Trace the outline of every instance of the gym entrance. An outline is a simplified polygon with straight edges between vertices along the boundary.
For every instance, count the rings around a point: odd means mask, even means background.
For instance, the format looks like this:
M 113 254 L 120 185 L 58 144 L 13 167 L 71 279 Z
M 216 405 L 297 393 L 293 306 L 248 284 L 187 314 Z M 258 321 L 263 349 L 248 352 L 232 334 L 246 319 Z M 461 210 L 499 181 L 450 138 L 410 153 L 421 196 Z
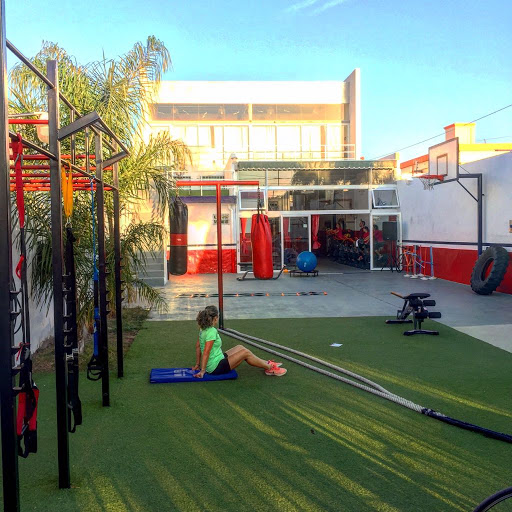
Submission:
M 273 264 L 275 271 L 284 267 L 295 267 L 297 255 L 304 251 L 313 251 L 318 258 L 320 266 L 323 259 L 363 269 L 380 270 L 389 270 L 395 267 L 401 239 L 400 213 L 387 214 L 377 213 L 339 214 L 309 213 L 300 215 L 274 212 L 268 212 L 271 231 Z M 251 225 L 251 216 L 239 219 L 239 241 L 237 245 L 238 271 L 250 270 L 252 266 Z
M 269 212 L 269 221 L 271 229 L 273 266 L 275 270 L 279 270 L 285 266 L 291 267 L 295 266 L 297 257 L 302 251 L 311 251 L 311 215 L 282 215 L 275 213 Z M 239 271 L 249 270 L 252 266 L 251 225 L 252 217 L 240 218 L 240 234 L 238 248 L 238 253 Z

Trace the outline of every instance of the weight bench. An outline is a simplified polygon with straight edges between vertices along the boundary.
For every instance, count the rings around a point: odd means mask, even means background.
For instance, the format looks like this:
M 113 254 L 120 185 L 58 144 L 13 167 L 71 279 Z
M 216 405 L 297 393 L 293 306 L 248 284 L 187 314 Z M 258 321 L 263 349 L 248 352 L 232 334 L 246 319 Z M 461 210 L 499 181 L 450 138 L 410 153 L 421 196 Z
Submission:
M 421 329 L 422 321 L 428 318 L 436 319 L 442 316 L 440 312 L 429 312 L 425 307 L 436 306 L 436 300 L 425 300 L 431 295 L 427 293 L 413 293 L 406 296 L 403 296 L 395 292 L 390 293 L 404 300 L 404 304 L 401 310 L 398 310 L 396 319 L 390 320 L 386 320 L 386 324 L 393 324 L 414 323 L 414 328 L 403 333 L 404 335 L 409 336 L 417 334 L 439 335 L 439 331 Z M 408 318 L 412 314 L 413 320 Z

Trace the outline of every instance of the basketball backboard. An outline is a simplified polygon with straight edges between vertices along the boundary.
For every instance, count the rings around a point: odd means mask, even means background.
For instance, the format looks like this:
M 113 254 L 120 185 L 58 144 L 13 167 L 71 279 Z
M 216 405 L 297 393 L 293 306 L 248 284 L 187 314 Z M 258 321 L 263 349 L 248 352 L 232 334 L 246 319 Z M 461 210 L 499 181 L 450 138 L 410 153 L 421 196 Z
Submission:
M 458 137 L 454 138 L 430 147 L 429 149 L 428 174 L 431 175 L 435 175 L 444 176 L 444 182 L 449 180 L 458 179 L 459 175 L 459 141 Z

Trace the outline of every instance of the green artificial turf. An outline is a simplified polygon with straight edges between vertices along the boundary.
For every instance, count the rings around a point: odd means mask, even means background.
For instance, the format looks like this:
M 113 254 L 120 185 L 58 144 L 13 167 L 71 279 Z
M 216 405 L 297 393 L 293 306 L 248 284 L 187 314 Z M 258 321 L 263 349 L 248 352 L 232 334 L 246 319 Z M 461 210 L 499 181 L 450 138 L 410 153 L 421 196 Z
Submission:
M 39 452 L 20 462 L 20 491 L 23 511 L 303 511 L 470 511 L 481 499 L 512 482 L 511 445 L 455 428 L 286 361 L 287 375 L 281 378 L 265 376 L 261 370 L 241 365 L 238 380 L 225 382 L 149 385 L 149 370 L 154 367 L 188 366 L 194 363 L 197 327 L 194 322 L 145 322 L 125 359 L 126 378 L 111 378 L 111 408 L 101 408 L 101 384 L 80 379 L 85 423 L 70 437 L 71 489 L 58 491 L 54 385 L 53 375 L 43 375 L 36 379 L 41 391 L 39 418 Z M 331 318 L 327 319 L 284 319 L 229 321 L 227 326 L 302 350 L 370 378 L 395 393 L 456 418 L 512 434 L 512 355 L 440 324 L 440 337 L 403 337 L 404 326 L 385 325 L 382 318 Z M 239 342 L 223 336 L 225 350 Z M 333 341 L 344 344 L 339 348 L 329 347 Z

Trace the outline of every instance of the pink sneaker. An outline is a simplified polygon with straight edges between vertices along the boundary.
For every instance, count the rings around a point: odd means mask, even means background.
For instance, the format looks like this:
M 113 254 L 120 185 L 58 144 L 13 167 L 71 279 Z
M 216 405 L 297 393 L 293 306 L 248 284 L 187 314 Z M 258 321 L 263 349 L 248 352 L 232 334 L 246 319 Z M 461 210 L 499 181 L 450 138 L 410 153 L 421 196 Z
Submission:
M 282 366 L 282 363 L 280 362 L 276 362 L 272 360 L 268 360 L 267 363 L 270 365 L 274 364 L 275 366 L 280 367 Z
M 275 362 L 270 362 L 271 367 L 269 370 L 265 370 L 265 374 L 270 376 L 274 375 L 275 376 L 282 376 L 286 374 L 287 370 L 278 366 Z

